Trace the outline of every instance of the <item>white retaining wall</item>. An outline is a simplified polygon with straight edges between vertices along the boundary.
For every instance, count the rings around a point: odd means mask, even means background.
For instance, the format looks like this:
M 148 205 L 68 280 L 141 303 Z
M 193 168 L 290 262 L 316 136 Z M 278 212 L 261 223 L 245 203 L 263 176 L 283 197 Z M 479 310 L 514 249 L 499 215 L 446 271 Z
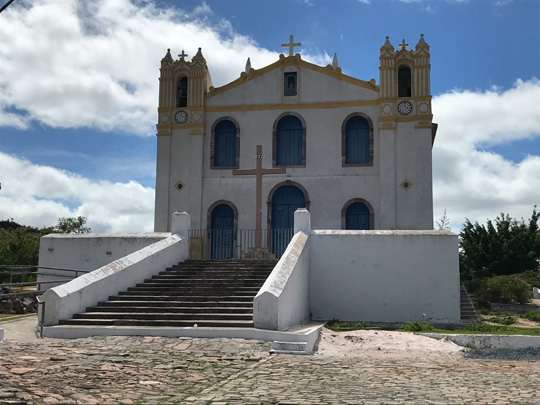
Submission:
M 458 262 L 458 240 L 456 235 L 448 231 L 314 231 L 310 238 L 310 308 L 313 320 L 329 320 L 334 319 L 358 321 L 397 322 L 415 321 L 424 319 L 440 323 L 460 321 L 460 288 Z
M 326 320 L 337 319 L 345 321 L 400 322 L 427 320 L 437 323 L 460 323 L 460 287 L 458 261 L 458 236 L 448 231 L 310 231 L 310 213 L 303 209 L 295 212 L 295 235 L 278 264 L 254 300 L 254 321 L 256 327 L 285 330 L 290 326 L 304 321 L 307 307 L 312 320 Z
M 51 234 L 40 238 L 39 259 L 39 266 L 92 271 L 168 237 L 170 233 L 142 233 L 138 234 L 87 234 L 83 235 L 67 234 Z M 64 283 L 75 277 L 75 273 L 57 270 L 45 269 L 38 269 L 38 282 L 60 280 Z M 40 286 L 43 291 L 63 283 L 45 283 Z
M 275 330 L 287 330 L 294 325 L 309 321 L 309 263 L 307 243 L 308 237 L 304 232 L 298 232 L 293 237 L 282 257 L 255 298 L 253 304 L 253 310 L 254 326 L 257 328 Z
M 173 265 L 186 260 L 188 253 L 188 232 L 190 224 L 189 214 L 176 212 L 173 216 L 172 234 L 168 237 L 139 250 L 69 282 L 46 291 L 40 299 L 45 302 L 45 311 L 44 326 L 55 325 L 61 320 L 71 318 L 74 314 L 85 311 L 86 307 L 95 305 L 100 301 L 106 300 L 110 295 L 114 295 Z

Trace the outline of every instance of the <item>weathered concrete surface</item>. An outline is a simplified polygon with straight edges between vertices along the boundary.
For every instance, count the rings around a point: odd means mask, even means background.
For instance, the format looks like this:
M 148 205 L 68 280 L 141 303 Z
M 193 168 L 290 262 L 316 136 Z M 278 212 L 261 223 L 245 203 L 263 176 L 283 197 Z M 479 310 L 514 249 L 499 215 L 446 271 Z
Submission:
M 309 321 L 309 254 L 307 246 L 308 237 L 304 232 L 299 232 L 294 235 L 285 252 L 264 284 L 254 299 L 253 304 L 254 327 L 273 330 L 288 330 L 291 326 Z
M 316 230 L 309 236 L 310 296 L 310 310 L 313 320 L 324 320 L 337 319 L 347 321 L 392 322 L 423 321 L 424 317 L 434 323 L 458 323 L 460 319 L 460 296 L 458 242 L 458 236 L 448 231 L 374 230 L 370 231 Z
M 482 349 L 503 349 L 501 348 L 518 349 L 532 347 L 540 347 L 540 336 L 512 335 L 496 335 L 462 334 L 450 334 L 424 333 L 422 335 L 437 339 L 447 339 L 461 346 L 466 347 Z
M 511 361 L 459 359 L 434 361 L 428 357 L 419 361 L 385 359 L 314 356 L 269 355 L 270 343 L 243 340 L 133 337 L 98 337 L 64 341 L 53 339 L 29 342 L 7 340 L 0 344 L 0 403 L 101 404 L 241 404 L 249 403 L 330 404 L 533 404 L 540 403 L 539 361 Z

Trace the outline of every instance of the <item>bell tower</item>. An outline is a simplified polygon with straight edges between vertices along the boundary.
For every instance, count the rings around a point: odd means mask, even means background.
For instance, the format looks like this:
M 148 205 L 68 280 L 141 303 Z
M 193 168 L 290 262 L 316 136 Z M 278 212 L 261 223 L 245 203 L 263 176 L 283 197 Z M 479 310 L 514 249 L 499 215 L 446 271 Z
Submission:
M 418 121 L 425 125 L 431 120 L 430 67 L 430 59 L 429 46 L 425 41 L 422 33 L 414 50 L 407 50 L 409 45 L 403 40 L 399 46 L 400 50 L 396 51 L 390 42 L 388 36 L 380 51 L 380 116 L 381 128 L 389 128 L 394 127 L 395 122 L 407 117 L 407 121 Z
M 157 133 L 157 165 L 156 176 L 155 231 L 169 231 L 171 214 L 180 207 L 191 212 L 200 212 L 202 167 L 205 103 L 205 96 L 212 85 L 210 74 L 200 48 L 190 62 L 186 60 L 187 54 L 182 50 L 178 60 L 174 60 L 169 49 L 161 61 L 160 76 Z M 199 218 L 192 218 L 193 225 L 198 226 Z M 173 164 L 172 160 L 180 163 Z
M 388 223 L 382 223 L 380 228 L 419 229 L 432 229 L 432 159 L 431 152 L 437 125 L 432 123 L 432 115 L 430 85 L 430 58 L 429 47 L 422 34 L 413 51 L 408 49 L 409 45 L 404 40 L 398 46 L 398 51 L 393 47 L 388 38 L 380 49 L 379 125 L 381 149 L 385 151 L 380 158 L 381 175 L 380 180 L 381 194 L 386 196 L 381 206 Z M 415 219 L 411 212 L 421 213 Z

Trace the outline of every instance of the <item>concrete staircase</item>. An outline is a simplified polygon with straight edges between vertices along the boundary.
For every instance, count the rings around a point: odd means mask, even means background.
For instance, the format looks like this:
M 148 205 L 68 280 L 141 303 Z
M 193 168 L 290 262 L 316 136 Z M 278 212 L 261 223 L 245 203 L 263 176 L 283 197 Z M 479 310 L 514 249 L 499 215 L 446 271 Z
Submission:
M 461 297 L 461 323 L 478 323 L 480 320 L 475 308 L 472 300 L 465 287 L 461 285 L 460 295 Z
M 196 325 L 200 327 L 253 327 L 253 299 L 275 266 L 275 261 L 256 262 L 252 261 L 187 261 L 166 270 L 114 296 L 110 296 L 109 300 L 87 308 L 87 312 L 76 314 L 72 319 L 60 321 L 60 325 L 126 326 L 187 327 Z

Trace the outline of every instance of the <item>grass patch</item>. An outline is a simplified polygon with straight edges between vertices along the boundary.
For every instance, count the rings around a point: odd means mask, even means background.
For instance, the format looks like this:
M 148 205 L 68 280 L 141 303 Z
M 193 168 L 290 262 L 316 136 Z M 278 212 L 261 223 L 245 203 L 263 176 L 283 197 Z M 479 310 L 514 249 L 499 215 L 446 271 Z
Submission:
M 347 322 L 341 321 L 334 319 L 326 323 L 326 327 L 330 329 L 335 332 L 355 330 L 369 328 L 369 324 L 365 322 Z
M 484 307 L 477 309 L 477 313 L 481 315 L 495 315 L 500 313 L 499 311 L 495 311 L 490 308 Z
M 517 335 L 540 336 L 540 328 L 535 329 L 510 326 L 505 326 L 481 324 L 474 324 L 466 327 L 466 328 L 454 330 L 440 329 L 435 328 L 431 331 L 432 333 L 451 334 L 485 334 L 508 335 Z
M 516 317 L 509 315 L 499 315 L 486 319 L 486 321 L 503 325 L 511 325 L 515 323 L 516 323 L 517 319 Z
M 401 327 L 403 328 L 398 329 L 399 331 L 416 332 L 430 332 L 433 330 L 433 326 L 429 323 L 417 322 L 407 322 Z
M 521 315 L 522 318 L 526 319 L 531 321 L 540 322 L 540 312 L 538 311 L 529 311 L 522 314 Z

